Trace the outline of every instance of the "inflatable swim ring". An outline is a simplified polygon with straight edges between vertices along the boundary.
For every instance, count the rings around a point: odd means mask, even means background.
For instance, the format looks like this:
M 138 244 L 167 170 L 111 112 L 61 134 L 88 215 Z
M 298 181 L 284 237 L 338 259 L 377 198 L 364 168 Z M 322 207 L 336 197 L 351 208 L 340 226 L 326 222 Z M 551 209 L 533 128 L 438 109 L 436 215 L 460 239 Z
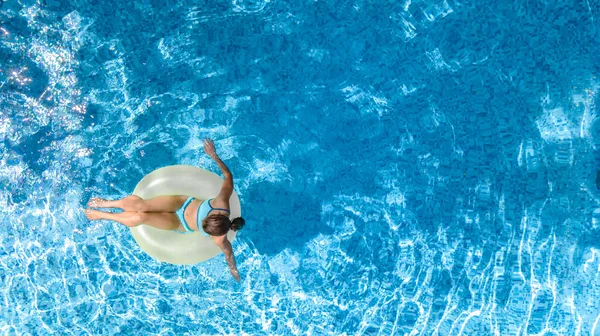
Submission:
M 130 228 L 133 237 L 142 250 L 152 257 L 160 261 L 178 265 L 193 264 L 208 260 L 222 252 L 218 246 L 211 239 L 198 232 L 183 234 L 172 231 L 158 229 L 148 225 L 141 225 Z M 216 174 L 200 168 L 186 165 L 177 165 L 160 168 L 145 176 L 137 185 L 133 194 L 145 199 L 166 195 L 183 195 L 190 196 L 203 200 L 217 196 L 220 191 L 223 179 Z M 241 217 L 241 209 L 239 199 L 235 191 L 230 198 L 230 218 Z M 227 235 L 228 241 L 233 241 L 236 231 L 230 230 Z

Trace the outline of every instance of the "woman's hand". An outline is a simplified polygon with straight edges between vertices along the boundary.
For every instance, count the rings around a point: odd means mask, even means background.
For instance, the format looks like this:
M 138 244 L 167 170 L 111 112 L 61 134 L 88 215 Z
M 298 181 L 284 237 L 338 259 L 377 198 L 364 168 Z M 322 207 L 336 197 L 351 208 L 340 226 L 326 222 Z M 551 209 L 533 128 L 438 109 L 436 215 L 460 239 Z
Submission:
M 238 283 L 240 283 L 240 279 L 237 269 L 230 269 L 230 272 L 231 274 L 235 279 Z
M 213 241 L 220 247 L 223 252 L 232 276 L 233 276 L 238 283 L 240 282 L 240 277 L 237 270 L 236 263 L 231 244 L 225 236 L 221 236 L 224 238 L 218 237 L 213 237 Z
M 216 160 L 218 157 L 214 144 L 214 143 L 211 139 L 207 138 L 203 140 L 204 146 L 204 150 L 206 154 L 214 160 Z

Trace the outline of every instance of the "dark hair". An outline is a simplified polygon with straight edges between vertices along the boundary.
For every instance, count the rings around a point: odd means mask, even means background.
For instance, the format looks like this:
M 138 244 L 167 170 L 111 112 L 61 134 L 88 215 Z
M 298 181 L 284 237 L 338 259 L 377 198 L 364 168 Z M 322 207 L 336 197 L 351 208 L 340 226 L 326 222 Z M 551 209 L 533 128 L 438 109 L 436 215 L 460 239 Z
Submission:
M 243 228 L 245 224 L 245 220 L 241 217 L 236 217 L 238 218 L 233 219 L 232 223 L 231 228 L 233 231 L 238 231 Z
M 228 216 L 220 214 L 208 215 L 203 221 L 202 219 L 202 229 L 207 233 L 212 236 L 221 236 L 226 234 L 231 229 L 237 231 L 241 229 L 245 225 L 245 221 L 242 217 L 238 217 L 231 221 Z

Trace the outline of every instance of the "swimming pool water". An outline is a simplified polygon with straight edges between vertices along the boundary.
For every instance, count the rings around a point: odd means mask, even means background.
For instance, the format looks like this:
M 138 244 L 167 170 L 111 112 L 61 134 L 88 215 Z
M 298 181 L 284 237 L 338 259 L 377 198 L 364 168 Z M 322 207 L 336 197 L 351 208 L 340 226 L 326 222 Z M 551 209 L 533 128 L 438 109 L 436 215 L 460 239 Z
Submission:
M 597 114 L 600 65 L 600 3 L 596 1 L 455 1 L 451 0 L 367 1 L 234 0 L 200 1 L 112 1 L 4 0 L 0 8 L 0 331 L 4 335 L 86 334 L 107 335 L 600 335 L 600 195 L 595 180 L 600 163 L 600 125 Z M 118 198 L 129 194 L 144 175 L 164 165 L 186 164 L 218 169 L 202 151 L 203 137 L 211 137 L 233 173 L 247 225 L 233 244 L 242 280 L 238 285 L 230 276 L 223 256 L 190 267 L 159 263 L 140 251 L 126 228 L 112 222 L 88 222 L 81 211 L 91 196 Z

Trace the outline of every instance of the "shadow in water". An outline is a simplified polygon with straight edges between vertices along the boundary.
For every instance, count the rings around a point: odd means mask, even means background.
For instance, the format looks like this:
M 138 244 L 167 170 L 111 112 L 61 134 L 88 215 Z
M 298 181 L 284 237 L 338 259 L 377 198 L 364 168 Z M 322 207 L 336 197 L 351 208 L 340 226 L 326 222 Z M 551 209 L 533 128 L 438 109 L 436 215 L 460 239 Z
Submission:
M 247 221 L 246 225 L 240 233 L 252 240 L 260 254 L 275 255 L 287 248 L 298 250 L 302 249 L 303 245 L 320 234 L 332 234 L 333 230 L 327 226 L 323 225 L 320 220 L 321 204 L 316 192 L 311 192 L 306 189 L 301 192 L 295 192 L 281 185 L 266 182 L 254 183 L 243 195 L 246 200 L 252 199 L 252 203 L 245 204 L 243 215 Z

